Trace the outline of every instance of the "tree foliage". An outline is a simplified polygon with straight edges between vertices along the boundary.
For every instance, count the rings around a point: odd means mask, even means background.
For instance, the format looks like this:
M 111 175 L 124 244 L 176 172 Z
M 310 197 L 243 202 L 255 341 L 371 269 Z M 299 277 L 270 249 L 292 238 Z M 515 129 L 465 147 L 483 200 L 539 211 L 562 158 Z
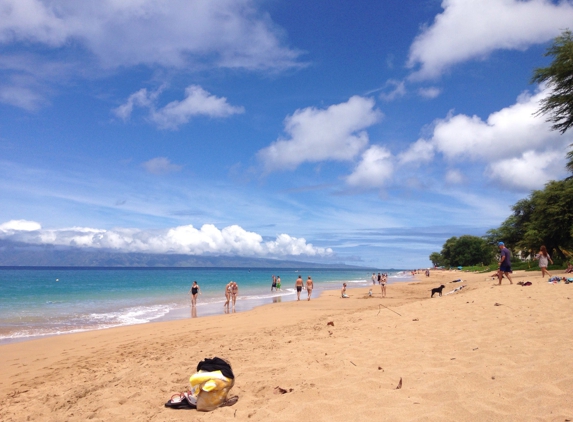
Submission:
M 550 66 L 543 68 L 536 68 L 531 82 L 542 84 L 540 83 L 546 83 L 548 87 L 552 90 L 551 94 L 541 102 L 541 107 L 538 111 L 538 114 L 548 115 L 548 121 L 553 123 L 552 129 L 560 131 L 563 135 L 573 124 L 573 35 L 570 30 L 566 30 L 559 36 L 554 39 L 553 43 L 548 49 L 544 56 L 553 56 L 553 60 Z
M 476 265 L 482 263 L 487 265 L 491 262 L 494 256 L 494 249 L 484 238 L 468 235 L 464 235 L 459 237 L 450 237 L 444 244 L 441 253 L 434 252 L 430 256 L 430 260 L 435 264 L 446 266 L 467 266 Z
M 535 69 L 532 79 L 532 83 L 546 83 L 551 90 L 551 94 L 541 101 L 540 108 L 536 114 L 548 116 L 547 121 L 552 123 L 552 129 L 564 133 L 573 125 L 573 33 L 569 30 L 565 30 L 562 34 L 554 39 L 552 44 L 546 51 L 545 56 L 552 56 L 553 60 L 549 67 Z M 567 153 L 567 169 L 573 173 L 573 150 Z
M 503 240 L 509 248 L 513 248 L 530 253 L 538 250 L 541 245 L 545 245 L 549 251 L 555 251 L 559 257 L 564 258 L 568 255 L 568 251 L 573 249 L 573 179 L 570 178 L 562 181 L 550 181 L 543 190 L 533 190 L 528 198 L 519 201 L 512 207 L 513 213 L 502 224 L 498 229 L 490 230 L 486 237 L 490 243 Z

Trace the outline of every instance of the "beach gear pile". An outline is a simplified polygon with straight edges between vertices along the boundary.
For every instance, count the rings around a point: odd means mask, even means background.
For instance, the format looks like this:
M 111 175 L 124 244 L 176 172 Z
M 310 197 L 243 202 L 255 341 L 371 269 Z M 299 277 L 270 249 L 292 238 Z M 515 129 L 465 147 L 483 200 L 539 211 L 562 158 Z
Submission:
M 216 357 L 212 358 L 206 358 L 198 364 L 196 373 L 190 377 L 191 388 L 186 392 L 174 394 L 169 401 L 165 403 L 165 407 L 177 409 L 196 409 L 199 411 L 211 411 L 219 407 L 227 406 L 231 406 L 238 401 L 238 396 L 228 397 L 228 393 L 234 384 L 235 378 L 230 363 L 223 359 Z

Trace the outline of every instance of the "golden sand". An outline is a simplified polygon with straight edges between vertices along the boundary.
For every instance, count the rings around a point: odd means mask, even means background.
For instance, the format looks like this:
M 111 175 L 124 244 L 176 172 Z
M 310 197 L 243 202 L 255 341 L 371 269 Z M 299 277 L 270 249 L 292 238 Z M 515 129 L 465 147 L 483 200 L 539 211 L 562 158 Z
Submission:
M 573 419 L 573 284 L 550 285 L 536 273 L 515 272 L 514 282 L 530 280 L 533 286 L 501 285 L 484 274 L 453 272 L 432 272 L 431 278 L 420 276 L 419 282 L 388 285 L 388 298 L 381 299 L 379 287 L 373 287 L 374 297 L 367 296 L 368 288 L 349 290 L 350 299 L 340 299 L 337 291 L 325 292 L 318 300 L 270 304 L 242 313 L 149 324 L 67 335 L 0 346 L 0 420 L 5 421 L 179 421 L 373 421 L 377 420 L 400 421 L 564 421 Z M 173 393 L 185 390 L 199 360 L 215 356 L 229 359 L 237 379 L 231 394 L 240 396 L 237 404 L 208 413 L 164 408 L 164 404 Z M 430 288 L 445 284 L 444 294 L 462 284 L 468 286 L 460 292 L 430 299 Z M 287 394 L 274 394 L 277 386 L 287 390 Z M 464 283 L 450 283 L 460 277 Z

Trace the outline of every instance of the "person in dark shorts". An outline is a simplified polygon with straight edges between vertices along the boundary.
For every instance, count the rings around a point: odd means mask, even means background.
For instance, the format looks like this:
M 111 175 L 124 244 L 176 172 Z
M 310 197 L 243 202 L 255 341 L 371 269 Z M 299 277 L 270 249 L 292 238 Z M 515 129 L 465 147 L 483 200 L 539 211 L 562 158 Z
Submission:
M 277 280 L 274 274 L 272 277 L 272 282 L 271 291 L 272 293 L 273 289 L 277 290 Z
M 303 286 L 303 281 L 301 276 L 299 275 L 297 280 L 296 281 L 295 285 L 297 293 L 297 301 L 300 301 L 300 296 Z
M 500 259 L 498 272 L 499 284 L 500 286 L 502 282 L 503 275 L 505 275 L 510 282 L 510 284 L 513 284 L 510 273 L 512 273 L 510 257 L 510 251 L 505 247 L 504 242 L 499 242 L 498 245 L 500 249 Z

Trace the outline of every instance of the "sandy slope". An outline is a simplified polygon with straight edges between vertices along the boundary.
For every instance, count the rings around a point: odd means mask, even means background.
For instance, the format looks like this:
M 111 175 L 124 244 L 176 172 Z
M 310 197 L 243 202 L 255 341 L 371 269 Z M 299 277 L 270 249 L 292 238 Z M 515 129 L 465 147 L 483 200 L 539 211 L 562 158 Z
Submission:
M 374 288 L 375 296 L 369 299 L 366 289 L 352 289 L 350 299 L 338 299 L 338 292 L 326 292 L 319 300 L 272 304 L 244 313 L 127 327 L 64 336 L 0 346 L 0 421 L 44 420 L 157 421 L 193 420 L 198 421 L 259 420 L 287 421 L 432 420 L 501 420 L 516 421 L 539 420 L 560 421 L 573 420 L 573 298 L 573 284 L 548 285 L 535 273 L 516 273 L 514 281 L 532 280 L 534 286 L 496 285 L 483 274 L 437 272 L 419 282 L 389 286 L 387 299 L 381 299 L 378 288 Z M 241 397 L 235 406 L 207 413 L 167 409 L 162 406 L 172 393 L 185 390 L 199 360 L 213 355 L 230 359 L 237 379 L 233 392 Z M 456 294 L 430 299 L 430 288 L 445 283 L 446 292 L 460 285 L 448 282 L 461 276 L 468 287 Z M 293 390 L 283 395 L 273 394 L 276 386 Z M 396 389 L 401 377 L 404 385 Z

